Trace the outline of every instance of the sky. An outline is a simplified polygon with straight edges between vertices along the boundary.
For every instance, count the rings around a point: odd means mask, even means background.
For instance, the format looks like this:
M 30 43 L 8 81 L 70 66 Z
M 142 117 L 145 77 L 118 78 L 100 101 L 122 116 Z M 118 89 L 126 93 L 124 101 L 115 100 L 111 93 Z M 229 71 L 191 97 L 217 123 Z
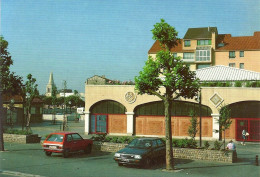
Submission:
M 205 27 L 218 27 L 218 34 L 230 34 L 233 36 L 252 36 L 255 31 L 260 31 L 260 0 L 254 0 L 154 0 L 43 0 L 1 0 L 1 35 L 9 42 L 8 50 L 14 62 L 11 70 L 26 80 L 26 76 L 30 73 L 36 78 L 39 90 L 41 94 L 45 93 L 50 73 L 53 71 L 54 81 L 58 89 L 62 89 L 64 80 L 67 82 L 67 88 L 84 92 L 85 83 L 86 79 L 96 75 L 104 75 L 108 79 L 124 81 L 134 81 L 134 77 L 138 76 L 144 65 L 148 55 L 148 51 L 154 43 L 151 32 L 153 25 L 163 19 L 177 30 L 179 38 L 183 38 L 188 28 Z

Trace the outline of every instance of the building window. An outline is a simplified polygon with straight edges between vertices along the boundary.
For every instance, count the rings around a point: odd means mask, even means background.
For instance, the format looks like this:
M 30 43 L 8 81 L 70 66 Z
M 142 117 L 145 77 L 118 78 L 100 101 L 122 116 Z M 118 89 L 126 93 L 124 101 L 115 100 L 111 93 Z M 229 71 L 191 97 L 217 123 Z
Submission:
M 235 51 L 229 51 L 229 58 L 235 58 Z
M 197 45 L 211 45 L 211 40 L 197 40 Z
M 194 59 L 194 53 L 183 53 L 183 57 L 184 61 L 186 59 Z
M 240 63 L 240 69 L 244 69 L 244 63 Z
M 190 47 L 190 40 L 184 40 L 184 46 L 186 47 Z
M 244 57 L 244 51 L 240 51 L 240 57 Z
M 177 53 L 173 53 L 174 58 L 178 57 L 177 56 Z
M 210 64 L 197 64 L 197 69 L 202 69 L 203 68 L 210 67 Z
M 210 50 L 196 50 L 196 61 L 210 61 L 211 59 L 211 54 Z
M 229 67 L 235 67 L 235 63 L 229 63 Z

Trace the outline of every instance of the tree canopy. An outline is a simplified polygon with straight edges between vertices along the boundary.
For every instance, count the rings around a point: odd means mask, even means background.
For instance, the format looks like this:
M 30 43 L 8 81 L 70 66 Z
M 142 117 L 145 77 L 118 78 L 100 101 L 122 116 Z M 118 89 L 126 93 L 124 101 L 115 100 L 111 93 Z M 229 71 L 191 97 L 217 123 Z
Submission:
M 1 67 L 0 68 L 0 72 L 1 86 L 3 90 L 3 94 L 13 95 L 22 93 L 22 88 L 23 86 L 22 81 L 22 77 L 15 75 L 15 73 L 10 71 L 10 66 L 13 65 L 13 61 L 11 56 L 7 49 L 8 49 L 8 42 L 1 36 L 0 35 L 1 54 L 0 63 Z
M 171 118 L 171 113 L 170 109 L 171 105 L 171 101 L 178 99 L 179 97 L 186 98 L 192 98 L 198 94 L 199 88 L 199 84 L 194 72 L 190 71 L 188 65 L 187 67 L 180 57 L 176 57 L 170 52 L 171 48 L 177 44 L 179 40 L 177 37 L 178 32 L 161 18 L 161 22 L 154 25 L 154 29 L 152 31 L 153 35 L 153 39 L 158 40 L 162 48 L 162 50 L 157 53 L 155 59 L 150 55 L 142 71 L 140 71 L 139 76 L 135 77 L 135 87 L 139 94 L 155 95 L 162 99 L 164 103 L 165 111 L 165 124 L 166 132 L 165 136 L 166 140 L 166 170 L 173 170 L 174 168 L 173 160 L 172 141 Z

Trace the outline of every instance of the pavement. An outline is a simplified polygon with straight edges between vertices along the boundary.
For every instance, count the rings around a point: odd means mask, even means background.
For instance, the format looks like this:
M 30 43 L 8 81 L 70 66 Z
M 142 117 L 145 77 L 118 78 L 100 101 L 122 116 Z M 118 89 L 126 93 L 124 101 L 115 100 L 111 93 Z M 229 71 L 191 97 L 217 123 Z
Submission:
M 93 152 L 89 155 L 81 153 L 74 154 L 69 158 L 64 158 L 59 154 L 55 154 L 50 157 L 45 156 L 40 144 L 27 144 L 5 143 L 5 151 L 0 152 L 0 177 L 19 176 L 34 176 L 63 177 L 78 176 L 117 177 L 147 176 L 151 177 L 166 176 L 173 176 L 180 177 L 184 176 L 199 177 L 243 177 L 260 176 L 260 166 L 256 166 L 256 162 L 255 157 L 260 155 L 260 143 L 247 142 L 245 146 L 242 146 L 239 142 L 235 142 L 237 149 L 238 159 L 236 163 L 226 163 L 196 160 L 182 159 L 175 159 L 175 168 L 177 169 L 172 172 L 164 172 L 165 164 L 155 164 L 148 169 L 129 167 L 120 167 L 114 162 L 113 157 L 114 153 L 102 152 Z M 60 125 L 58 124 L 53 125 L 51 122 L 44 122 L 40 124 L 32 124 L 31 128 L 34 133 L 38 133 L 42 137 L 54 131 L 60 131 Z M 75 131 L 84 136 L 89 137 L 89 135 L 84 135 L 84 122 L 69 122 L 69 131 Z

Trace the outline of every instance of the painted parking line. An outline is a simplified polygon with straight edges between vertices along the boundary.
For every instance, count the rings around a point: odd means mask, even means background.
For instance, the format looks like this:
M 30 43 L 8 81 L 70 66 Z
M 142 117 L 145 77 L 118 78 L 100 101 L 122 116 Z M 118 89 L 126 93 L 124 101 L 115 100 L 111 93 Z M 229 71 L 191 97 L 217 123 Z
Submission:
M 13 176 L 22 177 L 45 177 L 43 176 L 37 175 L 25 173 L 18 172 L 5 170 L 0 170 L 0 177 L 2 173 L 2 175 L 5 175 Z

